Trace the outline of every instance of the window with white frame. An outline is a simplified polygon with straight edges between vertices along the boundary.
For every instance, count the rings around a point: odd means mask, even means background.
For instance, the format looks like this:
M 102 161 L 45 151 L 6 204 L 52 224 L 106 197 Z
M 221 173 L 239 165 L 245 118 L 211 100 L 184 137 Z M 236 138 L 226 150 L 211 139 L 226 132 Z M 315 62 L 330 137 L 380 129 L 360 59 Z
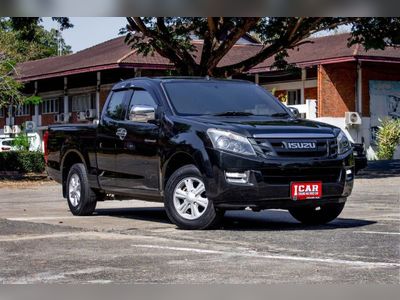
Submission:
M 59 98 L 50 98 L 48 99 L 44 99 L 42 102 L 42 114 L 58 113 L 59 111 Z
M 289 90 L 287 91 L 288 99 L 288 105 L 297 105 L 301 104 L 301 91 L 299 90 Z
M 94 109 L 96 105 L 95 102 L 95 95 L 96 94 L 92 93 L 90 94 L 86 94 L 76 95 L 72 96 L 72 111 L 74 112 L 78 112 L 85 111 L 89 109 Z
M 29 104 L 25 104 L 23 105 L 19 105 L 16 109 L 15 115 L 18 116 L 23 116 L 30 115 L 30 106 Z

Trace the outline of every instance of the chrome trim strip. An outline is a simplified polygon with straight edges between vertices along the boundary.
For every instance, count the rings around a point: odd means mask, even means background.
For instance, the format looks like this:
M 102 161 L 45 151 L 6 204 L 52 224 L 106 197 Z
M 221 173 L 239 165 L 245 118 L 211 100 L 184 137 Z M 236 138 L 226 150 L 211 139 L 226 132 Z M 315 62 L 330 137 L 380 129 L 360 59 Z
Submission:
M 307 139 L 318 138 L 334 138 L 336 137 L 332 134 L 322 133 L 269 133 L 265 134 L 254 134 L 253 137 L 256 138 L 303 138 Z

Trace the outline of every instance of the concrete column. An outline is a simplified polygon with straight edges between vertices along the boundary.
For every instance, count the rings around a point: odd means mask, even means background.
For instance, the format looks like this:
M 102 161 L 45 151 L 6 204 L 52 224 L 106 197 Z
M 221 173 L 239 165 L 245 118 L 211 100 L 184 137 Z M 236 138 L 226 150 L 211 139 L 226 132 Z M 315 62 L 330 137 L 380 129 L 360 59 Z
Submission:
M 100 116 L 100 95 L 101 77 L 101 73 L 99 70 L 96 75 L 97 75 L 96 88 L 96 107 L 97 117 L 99 120 Z
M 39 104 L 36 104 L 34 107 L 34 115 L 32 119 L 36 124 L 36 126 L 40 126 L 42 124 L 39 124 Z M 35 97 L 38 93 L 38 83 L 36 80 L 34 83 L 34 91 Z
M 361 63 L 362 62 L 358 61 L 357 66 L 357 82 L 356 87 L 357 85 L 356 96 L 356 103 L 355 108 L 356 106 L 356 111 L 360 113 L 360 116 L 362 116 L 362 68 Z
M 258 84 L 259 84 L 259 73 L 256 73 L 255 76 L 255 83 Z
M 141 77 L 142 76 L 141 73 L 141 69 L 139 68 L 134 68 L 134 73 L 135 75 L 133 76 L 137 77 Z
M 305 88 L 306 74 L 306 70 L 307 69 L 303 68 L 301 70 L 301 85 L 302 83 L 301 88 L 301 104 L 305 104 Z
M 69 113 L 69 105 L 68 88 L 68 78 L 66 77 L 64 77 L 64 85 L 63 89 L 64 93 L 64 113 L 67 114 Z

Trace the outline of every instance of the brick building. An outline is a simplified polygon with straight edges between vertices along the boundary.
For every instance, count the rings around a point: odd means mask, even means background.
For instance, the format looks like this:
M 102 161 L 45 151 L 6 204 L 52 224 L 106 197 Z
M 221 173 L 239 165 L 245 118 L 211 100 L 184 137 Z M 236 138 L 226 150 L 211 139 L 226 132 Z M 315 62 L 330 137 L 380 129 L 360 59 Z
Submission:
M 289 51 L 288 62 L 297 67 L 290 70 L 278 71 L 272 68 L 273 58 L 266 60 L 246 73 L 235 77 L 254 81 L 274 93 L 278 97 L 287 99 L 289 105 L 304 104 L 306 99 L 317 99 L 317 119 L 345 128 L 345 112 L 358 112 L 362 119 L 362 125 L 346 127 L 350 137 L 357 142 L 364 140 L 368 146 L 373 143 L 373 135 L 379 118 L 386 115 L 400 116 L 400 49 L 391 48 L 366 51 L 359 45 L 347 47 L 348 33 L 312 39 L 308 43 Z M 27 121 L 33 121 L 38 125 L 39 131 L 56 122 L 71 123 L 88 121 L 79 114 L 90 110 L 93 116 L 98 115 L 113 84 L 121 80 L 137 76 L 162 76 L 170 74 L 173 66 L 168 60 L 158 55 L 144 57 L 125 45 L 124 38 L 120 37 L 70 55 L 27 62 L 18 66 L 19 78 L 25 85 L 25 93 L 29 95 L 36 94 L 42 97 L 43 101 L 39 106 L 25 105 L 13 111 L 9 108 L 0 108 L 0 135 L 5 125 L 20 125 Z M 246 39 L 235 45 L 219 64 L 226 65 L 240 61 L 257 53 L 263 47 L 252 40 Z M 194 41 L 196 47 L 201 51 L 201 41 Z

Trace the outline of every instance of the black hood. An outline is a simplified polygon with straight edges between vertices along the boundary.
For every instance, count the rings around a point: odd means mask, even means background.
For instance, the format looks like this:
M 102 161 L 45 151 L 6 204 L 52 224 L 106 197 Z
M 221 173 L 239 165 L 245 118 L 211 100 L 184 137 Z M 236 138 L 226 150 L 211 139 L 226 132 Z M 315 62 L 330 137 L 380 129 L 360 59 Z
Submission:
M 252 136 L 259 134 L 289 134 L 293 133 L 310 134 L 323 134 L 336 135 L 339 130 L 338 128 L 328 124 L 303 119 L 285 118 L 274 118 L 262 116 L 247 116 L 243 117 L 231 116 L 227 117 L 215 116 L 186 116 L 185 119 L 196 123 L 200 123 L 210 128 L 216 128 L 230 130 L 245 135 Z

